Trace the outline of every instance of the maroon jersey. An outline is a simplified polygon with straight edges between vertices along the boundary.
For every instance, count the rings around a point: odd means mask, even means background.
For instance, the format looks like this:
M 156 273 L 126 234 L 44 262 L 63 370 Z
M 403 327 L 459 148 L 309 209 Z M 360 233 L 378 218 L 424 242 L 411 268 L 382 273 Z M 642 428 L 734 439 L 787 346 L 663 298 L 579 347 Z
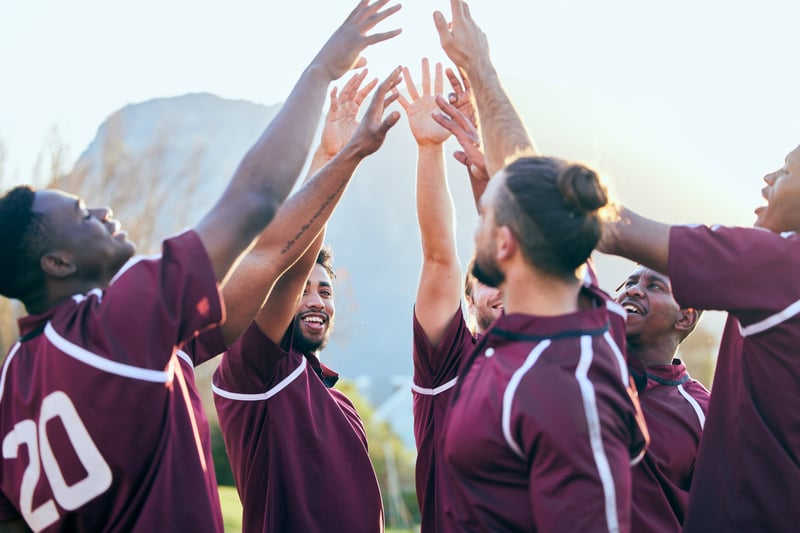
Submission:
M 639 426 L 623 351 L 625 311 L 598 289 L 586 286 L 583 291 L 595 303 L 594 309 L 553 317 L 513 314 L 500 317 L 478 344 L 463 366 L 453 394 L 444 437 L 444 455 L 452 493 L 449 512 L 460 531 L 626 531 L 630 529 L 631 463 L 641 458 L 646 441 Z
M 413 335 L 414 343 L 413 358 L 414 364 L 413 401 L 414 429 L 417 451 L 417 459 L 415 472 L 417 497 L 420 510 L 422 533 L 449 531 L 452 526 L 445 520 L 449 490 L 449 483 L 442 467 L 438 466 L 442 460 L 441 455 L 445 419 L 452 391 L 457 381 L 458 367 L 474 348 L 475 340 L 466 323 L 460 308 L 453 317 L 438 347 L 432 346 L 414 314 Z
M 383 530 L 382 502 L 377 480 L 367 452 L 366 432 L 353 405 L 343 393 L 326 386 L 318 373 L 325 379 L 328 375 L 314 356 L 305 356 L 294 350 L 286 351 L 266 337 L 254 323 L 224 356 L 213 378 L 214 399 L 239 494 L 243 503 L 243 530 L 247 532 L 309 532 L 313 531 L 374 532 Z
M 201 241 L 193 231 L 164 242 L 162 257 L 135 259 L 117 275 L 108 288 L 75 296 L 42 315 L 22 318 L 19 322 L 22 339 L 9 351 L 0 376 L 0 429 L 3 457 L 0 469 L 0 522 L 23 517 L 33 530 L 106 531 L 223 531 L 223 527 L 213 467 L 202 437 L 207 424 L 202 410 L 192 403 L 197 393 L 190 369 L 180 361 L 177 347 L 203 329 L 221 322 L 223 313 L 214 273 Z
M 673 227 L 670 234 L 669 271 L 675 297 L 681 306 L 728 311 L 729 315 L 722 338 L 707 419 L 697 461 L 684 529 L 688 531 L 796 531 L 800 520 L 800 393 L 800 360 L 797 355 L 800 344 L 800 239 L 795 233 L 777 234 L 756 228 Z
M 650 442 L 642 461 L 633 468 L 632 532 L 679 532 L 684 520 L 699 442 L 701 437 L 710 395 L 703 385 L 690 377 L 681 361 L 676 358 L 671 365 L 655 365 L 645 369 L 631 357 L 630 368 L 639 389 L 639 399 L 650 436 Z

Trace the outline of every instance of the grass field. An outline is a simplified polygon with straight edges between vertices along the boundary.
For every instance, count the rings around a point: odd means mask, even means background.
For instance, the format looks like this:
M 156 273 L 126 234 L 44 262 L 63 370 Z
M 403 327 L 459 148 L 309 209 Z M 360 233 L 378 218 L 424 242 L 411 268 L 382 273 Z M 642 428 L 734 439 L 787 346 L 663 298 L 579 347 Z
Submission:
M 229 533 L 241 532 L 242 526 L 242 506 L 235 487 L 227 486 L 219 486 L 219 492 L 222 508 L 225 531 Z
M 236 533 L 241 532 L 242 522 L 242 507 L 235 487 L 225 486 L 220 486 L 219 491 L 223 515 L 224 524 L 226 533 Z M 385 533 L 412 533 L 416 530 L 398 529 L 387 528 Z

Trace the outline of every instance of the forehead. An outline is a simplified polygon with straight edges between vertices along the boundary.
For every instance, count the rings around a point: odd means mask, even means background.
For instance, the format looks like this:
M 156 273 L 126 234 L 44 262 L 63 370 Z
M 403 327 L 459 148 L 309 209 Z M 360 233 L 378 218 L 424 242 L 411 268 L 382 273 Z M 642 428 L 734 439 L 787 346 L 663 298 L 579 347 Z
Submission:
M 665 275 L 652 269 L 648 268 L 644 266 L 638 266 L 628 277 L 628 279 L 657 279 L 669 284 L 669 278 Z
M 32 209 L 35 213 L 54 214 L 63 210 L 75 208 L 76 202 L 80 202 L 78 197 L 61 191 L 53 190 L 40 190 L 35 193 Z
M 800 146 L 797 147 L 789 153 L 786 157 L 786 162 L 789 164 L 796 164 L 794 165 L 800 164 Z
M 323 285 L 332 286 L 332 281 L 329 275 L 323 266 L 317 263 L 316 262 L 307 279 L 306 284 L 314 286 L 322 284 Z

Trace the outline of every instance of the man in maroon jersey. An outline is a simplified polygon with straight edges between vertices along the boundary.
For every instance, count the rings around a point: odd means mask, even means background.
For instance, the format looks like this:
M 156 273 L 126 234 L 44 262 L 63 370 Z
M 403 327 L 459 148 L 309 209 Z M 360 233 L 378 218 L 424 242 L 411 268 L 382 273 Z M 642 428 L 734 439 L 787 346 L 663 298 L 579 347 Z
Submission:
M 293 240 L 306 240 L 285 255 L 291 268 L 275 268 L 258 260 L 276 255 L 285 241 L 261 238 L 246 259 L 253 265 L 240 267 L 234 275 L 258 280 L 261 285 L 266 278 L 274 287 L 252 325 L 222 359 L 213 379 L 215 402 L 243 508 L 244 531 L 326 531 L 373 532 L 383 530 L 381 494 L 367 451 L 366 431 L 352 403 L 342 393 L 333 388 L 338 376 L 320 362 L 319 355 L 332 329 L 334 315 L 331 255 L 321 247 L 325 224 L 361 159 L 378 149 L 386 132 L 400 118 L 396 111 L 381 123 L 384 108 L 397 96 L 387 94 L 401 78 L 399 67 L 379 86 L 360 125 L 354 126 L 358 106 L 366 93 L 354 87 L 331 97 L 331 108 L 323 132 L 323 140 L 315 166 L 334 156 L 321 172 L 329 177 L 319 181 L 317 201 L 297 203 L 298 210 L 321 204 Z
M 409 99 L 401 96 L 399 100 L 406 112 L 411 131 L 418 145 L 416 192 L 417 212 L 422 243 L 423 259 L 413 318 L 414 404 L 414 429 L 417 448 L 416 485 L 423 532 L 443 531 L 448 485 L 442 469 L 436 468 L 444 426 L 444 420 L 460 363 L 474 347 L 476 337 L 482 335 L 502 312 L 502 298 L 499 290 L 480 283 L 469 272 L 463 284 L 455 240 L 454 213 L 445 171 L 444 142 L 451 134 L 431 117 L 438 109 L 433 96 L 443 92 L 443 66 L 437 62 L 432 86 L 428 58 L 423 58 L 420 95 L 408 69 L 403 70 Z M 475 336 L 468 327 L 461 305 L 462 286 L 469 314 L 475 317 Z M 452 71 L 447 71 L 457 99 L 466 90 Z
M 303 74 L 283 108 L 244 159 L 219 202 L 194 229 L 164 242 L 162 256 L 135 261 L 121 268 L 135 250 L 107 209 L 87 209 L 78 198 L 61 192 L 18 187 L 0 199 L 0 245 L 8 255 L 0 273 L 0 294 L 22 300 L 30 314 L 20 320 L 21 340 L 9 351 L 0 374 L 0 433 L 4 460 L 0 464 L 0 520 L 4 527 L 39 530 L 112 531 L 222 531 L 222 520 L 207 440 L 204 414 L 197 407 L 193 378 L 185 375 L 177 349 L 197 333 L 222 323 L 225 313 L 218 287 L 239 255 L 270 221 L 303 167 L 328 83 L 359 63 L 358 54 L 368 45 L 396 34 L 365 35 L 382 17 L 376 14 L 385 1 L 370 5 L 363 1 L 326 43 Z M 225 322 L 220 337 L 229 339 L 232 331 Z
M 650 434 L 650 444 L 643 459 L 633 470 L 632 531 L 680 531 L 685 515 L 699 445 L 710 395 L 703 385 L 690 378 L 682 361 L 676 357 L 679 344 L 693 331 L 699 318 L 699 312 L 691 308 L 681 309 L 674 300 L 669 277 L 639 265 L 622 285 L 616 300 L 627 312 L 626 332 L 630 371 L 637 386 L 641 406 Z
M 789 153 L 782 168 L 765 176 L 762 194 L 768 205 L 756 209 L 755 228 L 688 226 L 672 226 L 647 219 L 623 207 L 619 221 L 604 238 L 602 250 L 628 258 L 669 275 L 677 303 L 694 308 L 724 310 L 729 314 L 721 343 L 709 407 L 691 489 L 684 531 L 795 531 L 800 519 L 797 495 L 800 491 L 800 423 L 797 416 L 800 411 L 800 365 L 795 351 L 800 339 L 797 267 L 800 263 L 800 240 L 795 232 L 800 228 L 800 146 Z M 707 264 L 714 268 L 695 268 Z
M 503 289 L 505 314 L 497 320 L 461 367 L 447 417 L 442 462 L 453 488 L 448 511 L 449 530 L 470 531 L 526 530 L 627 531 L 630 526 L 630 462 L 641 457 L 645 443 L 629 384 L 624 352 L 624 311 L 597 287 L 582 283 L 581 268 L 601 235 L 602 219 L 598 211 L 608 200 L 596 174 L 586 167 L 551 158 L 522 157 L 508 164 L 516 156 L 533 152 L 532 143 L 500 83 L 489 58 L 486 37 L 474 23 L 464 2 L 452 0 L 453 21 L 449 25 L 440 12 L 433 17 L 445 52 L 463 70 L 473 87 L 483 136 L 488 173 L 493 176 L 480 200 L 480 224 L 476 234 L 476 260 L 473 272 L 480 281 Z

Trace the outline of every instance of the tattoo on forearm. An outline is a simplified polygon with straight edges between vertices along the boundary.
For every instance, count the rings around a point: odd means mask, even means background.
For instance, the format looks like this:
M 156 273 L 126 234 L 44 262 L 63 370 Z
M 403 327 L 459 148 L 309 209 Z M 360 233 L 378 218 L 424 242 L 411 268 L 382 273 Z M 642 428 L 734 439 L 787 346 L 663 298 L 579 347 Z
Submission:
M 280 252 L 282 256 L 287 253 L 296 245 L 298 240 L 307 232 L 318 218 L 325 212 L 327 207 L 338 197 L 349 180 L 345 178 L 339 185 L 336 190 L 327 197 L 319 207 L 312 217 L 304 224 L 300 228 L 293 238 L 289 240 Z

